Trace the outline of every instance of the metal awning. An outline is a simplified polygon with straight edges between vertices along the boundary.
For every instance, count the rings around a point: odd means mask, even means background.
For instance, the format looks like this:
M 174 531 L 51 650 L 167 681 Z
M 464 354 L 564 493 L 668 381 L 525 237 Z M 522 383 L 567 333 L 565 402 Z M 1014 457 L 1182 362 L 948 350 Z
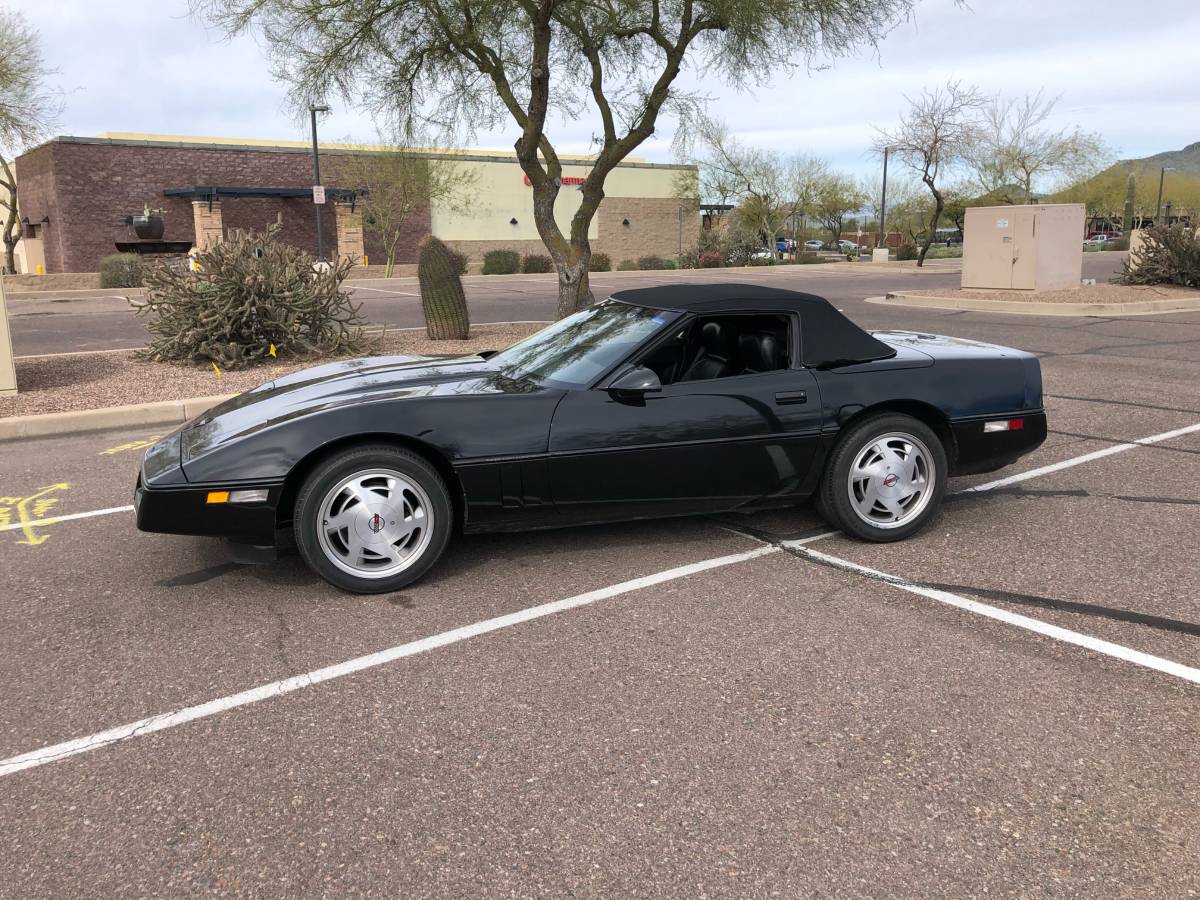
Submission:
M 291 188 L 277 187 L 234 186 L 198 186 L 168 188 L 163 191 L 163 196 L 171 198 L 179 198 L 212 202 L 221 199 L 312 199 L 312 187 Z M 364 195 L 366 191 L 346 188 L 325 187 L 326 197 L 333 200 L 348 200 L 353 201 L 356 197 Z

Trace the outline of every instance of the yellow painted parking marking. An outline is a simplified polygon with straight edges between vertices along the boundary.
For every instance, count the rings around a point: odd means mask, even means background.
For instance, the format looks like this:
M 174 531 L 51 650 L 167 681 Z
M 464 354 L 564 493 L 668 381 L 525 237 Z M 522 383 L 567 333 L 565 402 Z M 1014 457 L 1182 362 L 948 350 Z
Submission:
M 47 541 L 50 535 L 38 534 L 36 530 L 57 521 L 54 517 L 45 515 L 59 502 L 59 497 L 50 495 L 69 489 L 69 483 L 58 483 L 40 489 L 34 493 L 24 497 L 0 497 L 0 528 L 19 530 L 24 537 L 16 543 L 31 546 L 37 546 Z
M 143 439 L 135 440 L 100 451 L 99 455 L 105 455 L 110 456 L 132 450 L 141 449 L 150 446 L 161 438 L 161 435 L 153 435 Z

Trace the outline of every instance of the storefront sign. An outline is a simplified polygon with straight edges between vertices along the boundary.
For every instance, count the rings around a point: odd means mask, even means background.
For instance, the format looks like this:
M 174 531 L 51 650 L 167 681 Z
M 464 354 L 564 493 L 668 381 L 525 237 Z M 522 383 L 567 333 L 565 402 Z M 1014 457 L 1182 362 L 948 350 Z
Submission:
M 570 176 L 564 176 L 559 179 L 561 185 L 584 185 L 586 182 L 586 177 Z M 528 187 L 533 185 L 528 175 L 524 175 L 524 185 Z

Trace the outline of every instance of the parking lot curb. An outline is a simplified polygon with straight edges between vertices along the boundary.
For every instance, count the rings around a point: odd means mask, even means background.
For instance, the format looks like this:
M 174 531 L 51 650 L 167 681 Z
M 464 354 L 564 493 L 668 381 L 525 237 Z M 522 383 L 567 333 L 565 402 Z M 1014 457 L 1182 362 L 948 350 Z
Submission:
M 1147 315 L 1200 310 L 1200 294 L 1182 298 L 1116 303 L 1053 303 L 1010 301 L 943 297 L 928 295 L 912 295 L 906 291 L 889 292 L 886 296 L 866 298 L 866 302 L 895 306 L 994 312 L 1027 315 L 1050 316 L 1073 316 L 1077 317 Z
M 163 401 L 78 411 L 0 418 L 0 442 L 30 438 L 81 433 L 123 427 L 182 423 L 235 395 L 213 395 L 170 401 Z

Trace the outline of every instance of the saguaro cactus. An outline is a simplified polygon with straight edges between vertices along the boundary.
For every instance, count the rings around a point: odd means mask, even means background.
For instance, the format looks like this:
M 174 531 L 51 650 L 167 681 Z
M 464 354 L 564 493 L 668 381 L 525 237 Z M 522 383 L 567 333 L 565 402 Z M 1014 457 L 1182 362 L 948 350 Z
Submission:
M 418 274 L 423 312 L 425 318 L 428 338 L 435 340 L 466 340 L 469 334 L 469 316 L 463 288 L 450 249 L 441 240 L 431 236 L 422 244 L 418 264 Z
M 1123 218 L 1123 233 L 1128 238 L 1133 226 L 1133 220 L 1136 192 L 1136 182 L 1134 173 L 1129 173 L 1127 181 L 1127 187 Z

